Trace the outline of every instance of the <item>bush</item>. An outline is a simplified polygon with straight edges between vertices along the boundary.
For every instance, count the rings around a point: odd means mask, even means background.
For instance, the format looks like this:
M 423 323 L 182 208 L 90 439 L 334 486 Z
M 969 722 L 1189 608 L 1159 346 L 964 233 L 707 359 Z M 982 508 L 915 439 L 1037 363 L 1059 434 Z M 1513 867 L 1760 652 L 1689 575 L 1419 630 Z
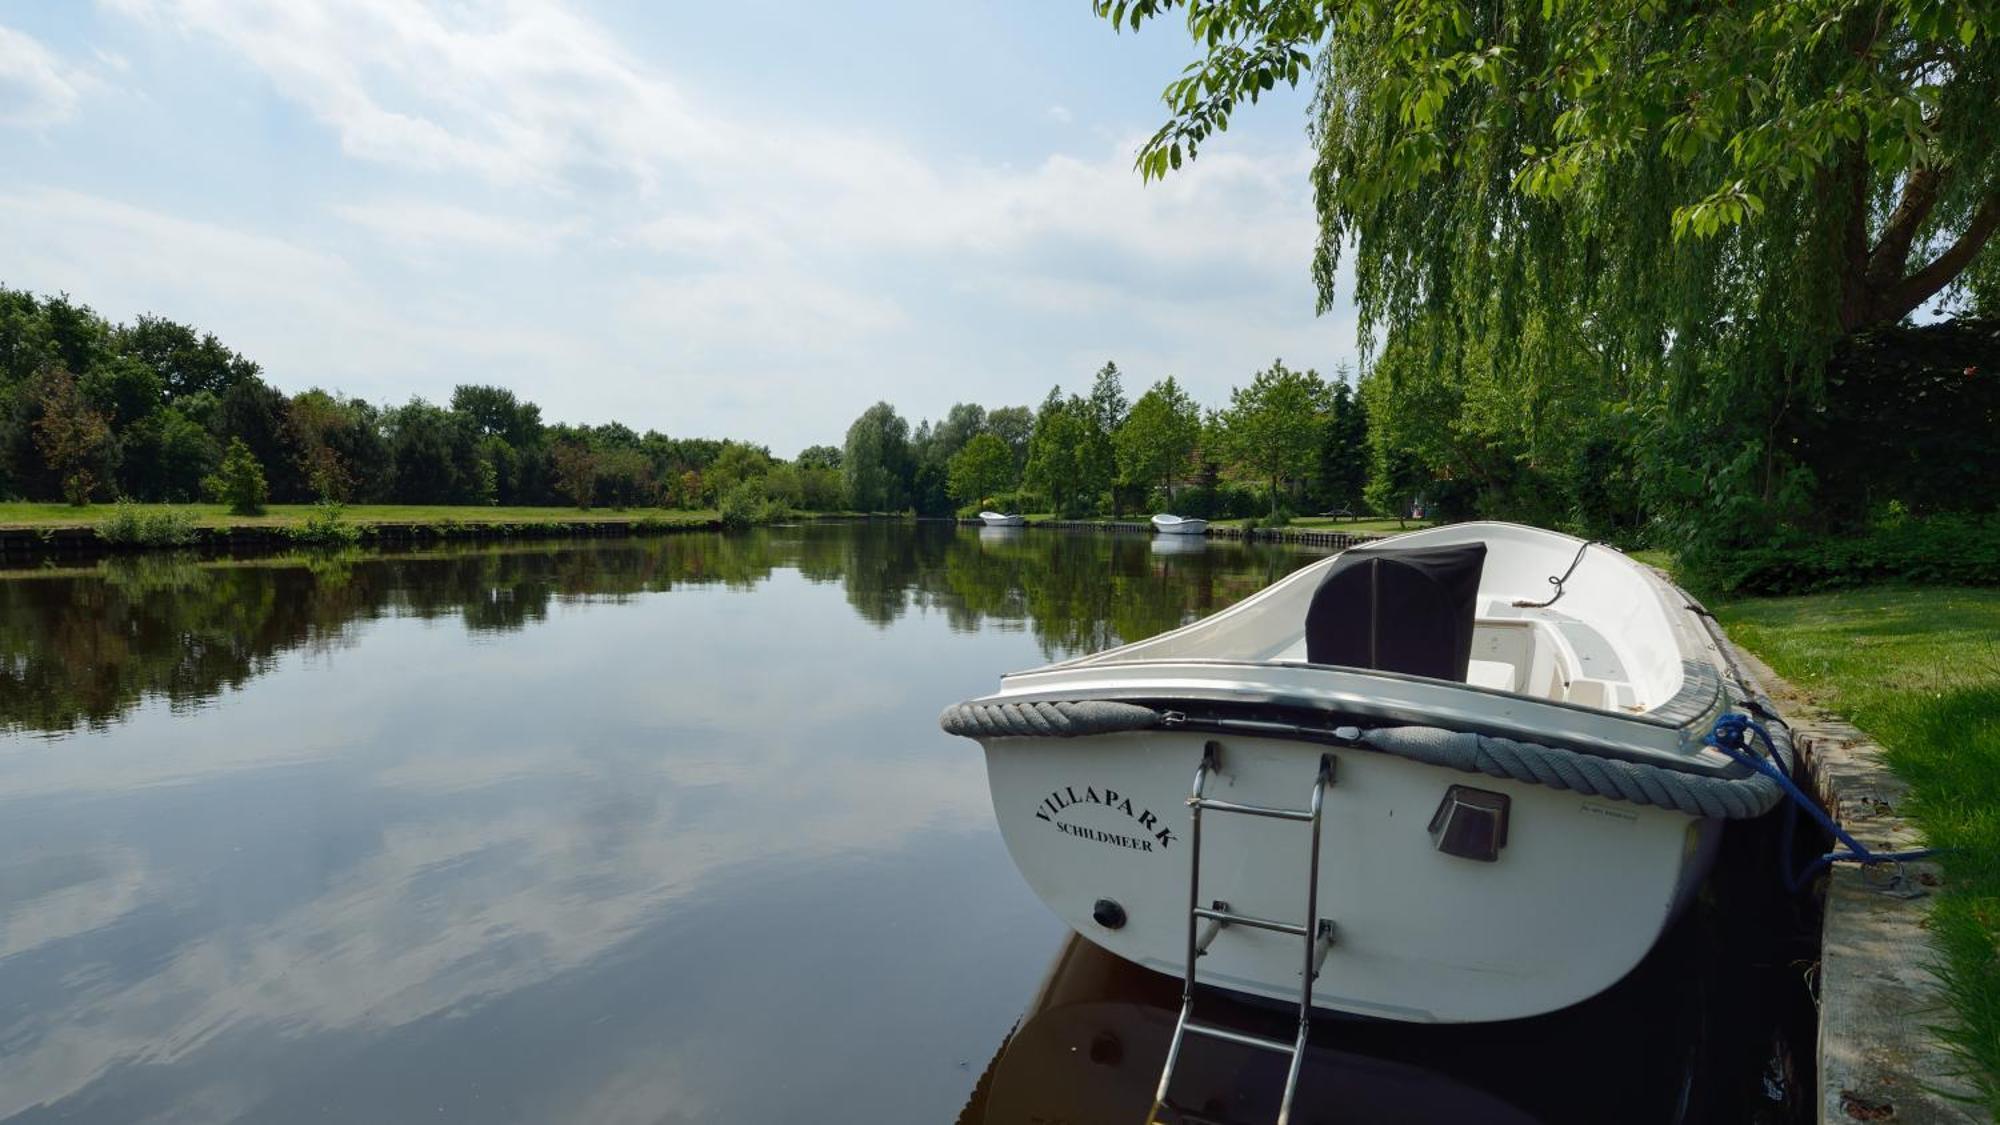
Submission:
M 1245 523 L 1246 530 L 1277 530 L 1288 526 L 1294 518 L 1293 512 L 1282 506 L 1274 512 L 1265 515 L 1249 517 Z
M 231 514 L 242 516 L 262 515 L 269 494 L 264 473 L 253 452 L 239 437 L 233 440 L 216 473 L 204 479 L 204 487 L 217 502 L 227 504 Z
M 740 482 L 722 496 L 719 506 L 720 521 L 727 528 L 742 528 L 783 519 L 790 514 L 790 509 L 780 500 L 772 497 L 767 493 L 762 478 Z
M 1261 516 L 1268 508 L 1268 495 L 1261 491 L 1223 484 L 1210 487 L 1189 486 L 1179 489 L 1174 499 L 1164 510 L 1188 518 L 1200 518 L 1213 520 Z
M 301 525 L 287 529 L 287 535 L 296 543 L 318 546 L 350 546 L 359 542 L 362 532 L 360 527 L 344 519 L 344 505 L 336 501 L 323 501 L 317 505 Z
M 107 543 L 120 546 L 183 546 L 192 542 L 196 532 L 196 518 L 192 513 L 171 509 L 149 510 L 128 502 L 119 502 L 111 516 L 99 522 L 95 529 L 97 536 Z
M 1842 536 L 1816 536 L 1784 530 L 1748 547 L 1705 546 L 1683 551 L 1679 560 L 1682 574 L 1689 584 L 1714 593 L 1768 595 L 1798 593 L 1891 580 L 1964 585 L 2000 585 L 2000 516 L 1937 515 L 1919 518 L 1892 512 L 1863 532 Z
M 1010 492 L 997 493 L 980 503 L 968 505 L 959 514 L 968 516 L 977 515 L 979 511 L 988 509 L 1004 513 L 1019 514 L 1035 513 L 1048 510 L 1048 499 L 1037 492 L 1023 489 Z

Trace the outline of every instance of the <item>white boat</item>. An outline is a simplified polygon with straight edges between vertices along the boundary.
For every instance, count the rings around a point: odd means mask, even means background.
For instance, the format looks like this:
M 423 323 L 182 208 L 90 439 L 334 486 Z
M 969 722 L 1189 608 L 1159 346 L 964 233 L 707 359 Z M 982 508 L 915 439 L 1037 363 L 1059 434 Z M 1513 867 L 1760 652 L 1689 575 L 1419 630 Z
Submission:
M 1024 516 L 1017 514 L 1008 514 L 991 511 L 981 511 L 980 518 L 985 525 L 991 527 L 1022 527 L 1025 523 Z
M 1012 857 L 1035 892 L 1080 935 L 1142 966 L 1200 982 L 1299 1005 L 1316 1009 L 1416 1022 L 1492 1022 L 1552 1012 L 1601 992 L 1637 965 L 1704 878 L 1726 819 L 1761 816 L 1779 801 L 1778 785 L 1703 743 L 1724 711 L 1770 712 L 1734 671 L 1728 646 L 1697 603 L 1659 574 L 1610 548 L 1519 525 L 1468 522 L 1371 542 L 1308 566 L 1221 613 L 1146 641 L 1003 677 L 998 693 L 946 709 L 944 729 L 982 742 L 997 821 Z M 1789 740 L 1773 726 L 1781 766 L 1790 769 Z
M 1205 535 L 1208 529 L 1208 521 L 1204 519 L 1186 518 L 1163 513 L 1151 517 L 1152 524 L 1157 533 L 1169 535 Z

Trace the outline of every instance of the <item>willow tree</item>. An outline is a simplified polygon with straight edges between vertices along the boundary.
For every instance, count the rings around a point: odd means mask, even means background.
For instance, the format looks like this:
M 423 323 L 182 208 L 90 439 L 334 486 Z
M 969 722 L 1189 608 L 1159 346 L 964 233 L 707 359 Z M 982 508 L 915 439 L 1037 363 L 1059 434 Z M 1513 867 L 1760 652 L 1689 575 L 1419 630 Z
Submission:
M 1179 11 L 1202 54 L 1164 93 L 1170 115 L 1136 160 L 1145 178 L 1166 177 L 1276 84 L 1316 79 L 1308 132 L 1318 151 L 1312 176 L 1320 229 L 1314 272 L 1322 310 L 1333 302 L 1337 269 L 1348 254 L 1365 346 L 1400 337 L 1413 357 L 1394 377 L 1512 387 L 1555 410 L 1587 412 L 1610 403 L 1651 412 L 1653 447 L 1680 446 L 1685 455 L 1653 474 L 1660 489 L 1700 508 L 1717 495 L 1768 505 L 1798 473 L 1782 454 L 1781 425 L 1820 402 L 1824 361 L 1847 337 L 1938 303 L 1995 310 L 2000 251 L 2000 4 L 1992 0 L 1758 0 L 1728 5 L 1667 4 L 1656 0 L 1358 0 L 1095 0 L 1098 14 L 1129 30 Z

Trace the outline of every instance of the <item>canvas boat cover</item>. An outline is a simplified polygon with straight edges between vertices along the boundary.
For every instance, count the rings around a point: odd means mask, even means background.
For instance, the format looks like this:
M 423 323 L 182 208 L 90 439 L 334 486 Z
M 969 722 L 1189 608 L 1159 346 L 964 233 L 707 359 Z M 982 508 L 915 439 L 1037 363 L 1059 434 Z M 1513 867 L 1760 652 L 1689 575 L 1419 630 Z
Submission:
M 1422 548 L 1357 550 L 1346 553 L 1329 569 L 1310 602 L 1305 631 L 1307 658 L 1311 663 L 1384 671 L 1462 682 L 1466 679 L 1471 652 L 1479 586 L 1487 548 L 1483 542 Z

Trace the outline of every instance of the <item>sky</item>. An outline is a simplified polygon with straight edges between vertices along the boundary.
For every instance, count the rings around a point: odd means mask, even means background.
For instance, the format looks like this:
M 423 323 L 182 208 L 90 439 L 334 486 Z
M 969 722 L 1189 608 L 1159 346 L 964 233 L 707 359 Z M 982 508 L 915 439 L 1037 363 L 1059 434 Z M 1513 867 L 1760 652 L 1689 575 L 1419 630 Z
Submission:
M 1119 363 L 1130 396 L 1170 373 L 1210 406 L 1275 358 L 1328 373 L 1357 351 L 1351 305 L 1316 316 L 1309 267 L 1314 237 L 1303 90 L 1271 94 L 1167 183 L 1142 184 L 1131 166 L 1139 142 L 1164 119 L 1158 92 L 1195 53 L 1179 23 L 1117 34 L 1080 0 L 663 3 L 633 0 L 0 0 L 0 244 L 0 285 L 68 294 L 115 321 L 150 312 L 215 332 L 288 393 L 318 386 L 384 403 L 446 399 L 459 382 L 499 383 L 542 405 L 545 419 L 755 441 L 783 456 L 840 436 L 866 406 L 887 399 L 914 425 L 959 401 L 1032 406 L 1056 384 L 1082 391 L 1107 359 Z

